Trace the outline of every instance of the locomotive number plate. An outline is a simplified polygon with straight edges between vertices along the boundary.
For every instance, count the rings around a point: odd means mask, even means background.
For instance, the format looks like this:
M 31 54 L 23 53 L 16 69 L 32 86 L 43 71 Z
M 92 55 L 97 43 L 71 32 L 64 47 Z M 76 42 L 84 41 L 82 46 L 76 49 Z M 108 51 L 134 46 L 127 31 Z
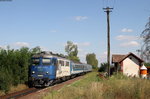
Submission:
M 43 77 L 43 75 L 38 75 L 38 77 Z

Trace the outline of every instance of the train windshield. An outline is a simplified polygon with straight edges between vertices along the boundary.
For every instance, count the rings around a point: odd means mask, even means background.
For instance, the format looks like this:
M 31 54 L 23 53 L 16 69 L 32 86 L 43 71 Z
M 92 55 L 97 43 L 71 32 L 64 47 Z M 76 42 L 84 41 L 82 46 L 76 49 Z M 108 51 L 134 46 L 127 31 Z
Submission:
M 32 59 L 32 66 L 36 66 L 40 65 L 40 59 Z
M 48 59 L 44 58 L 43 60 L 42 58 L 42 63 L 44 66 L 51 65 L 51 59 Z

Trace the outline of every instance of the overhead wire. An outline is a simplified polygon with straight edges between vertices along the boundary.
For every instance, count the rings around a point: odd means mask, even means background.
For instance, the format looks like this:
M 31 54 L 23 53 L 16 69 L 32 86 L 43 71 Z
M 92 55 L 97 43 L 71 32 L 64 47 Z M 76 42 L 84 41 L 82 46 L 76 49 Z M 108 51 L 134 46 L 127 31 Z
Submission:
M 111 7 L 114 8 L 116 3 L 116 0 L 105 0 L 101 1 L 103 2 L 103 8 L 107 7 Z
M 113 4 L 113 9 L 115 7 L 116 1 L 117 0 L 112 0 L 114 1 Z

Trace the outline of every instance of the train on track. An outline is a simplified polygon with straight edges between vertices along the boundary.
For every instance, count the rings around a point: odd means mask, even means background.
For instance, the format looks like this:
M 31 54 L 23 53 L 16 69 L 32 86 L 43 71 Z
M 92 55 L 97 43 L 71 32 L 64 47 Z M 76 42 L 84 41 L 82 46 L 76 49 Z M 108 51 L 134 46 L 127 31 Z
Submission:
M 72 78 L 76 76 L 84 74 L 88 72 L 92 71 L 92 67 L 91 65 L 77 62 L 74 62 L 68 59 L 57 54 L 53 54 L 52 52 L 43 52 L 36 54 L 32 56 L 32 60 L 31 64 L 32 64 L 29 69 L 29 86 L 32 87 L 36 87 L 41 86 L 39 87 L 45 86 L 49 86 L 59 81 L 64 81 L 68 79 Z

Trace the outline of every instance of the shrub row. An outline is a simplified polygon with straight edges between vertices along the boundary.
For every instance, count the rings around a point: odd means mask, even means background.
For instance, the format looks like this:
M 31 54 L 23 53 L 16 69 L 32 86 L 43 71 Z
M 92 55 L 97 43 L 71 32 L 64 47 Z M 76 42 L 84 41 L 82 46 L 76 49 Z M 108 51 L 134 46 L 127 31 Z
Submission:
M 6 49 L 0 49 L 0 90 L 3 90 L 4 92 L 8 92 L 10 88 L 10 86 L 17 86 L 19 84 L 23 84 L 27 82 L 28 80 L 28 69 L 30 64 L 31 56 L 35 53 L 41 49 L 38 49 L 37 51 L 37 47 L 30 50 L 29 48 L 25 47 L 19 49 L 13 50 L 15 49 L 9 49 L 9 47 Z

